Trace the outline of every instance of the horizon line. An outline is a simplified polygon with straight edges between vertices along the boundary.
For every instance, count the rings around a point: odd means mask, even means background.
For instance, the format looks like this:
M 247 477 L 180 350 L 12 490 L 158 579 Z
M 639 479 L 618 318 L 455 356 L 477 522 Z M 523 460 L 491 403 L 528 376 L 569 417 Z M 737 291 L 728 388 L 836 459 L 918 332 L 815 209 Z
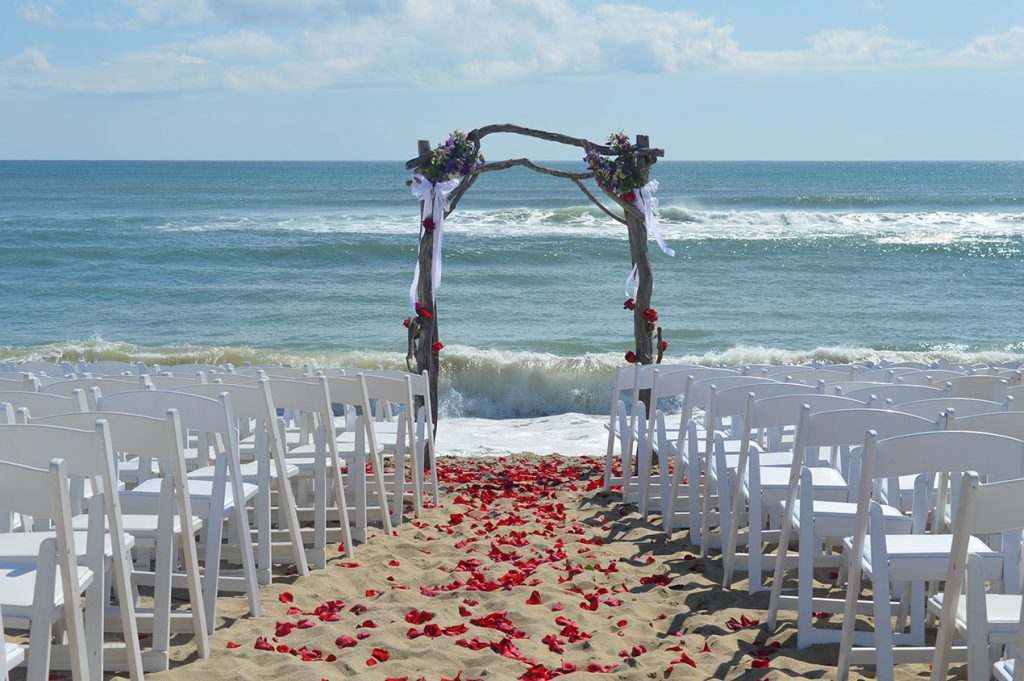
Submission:
M 13 162 L 77 162 L 96 163 L 105 162 L 128 163 L 404 163 L 408 161 L 401 159 L 234 159 L 228 158 L 220 159 L 130 158 L 0 158 L 0 163 Z M 887 163 L 1023 163 L 1024 159 L 1004 158 L 956 158 L 934 159 L 895 158 L 859 159 L 738 159 L 661 159 L 660 163 Z M 540 163 L 561 163 L 578 162 L 566 159 L 535 159 Z

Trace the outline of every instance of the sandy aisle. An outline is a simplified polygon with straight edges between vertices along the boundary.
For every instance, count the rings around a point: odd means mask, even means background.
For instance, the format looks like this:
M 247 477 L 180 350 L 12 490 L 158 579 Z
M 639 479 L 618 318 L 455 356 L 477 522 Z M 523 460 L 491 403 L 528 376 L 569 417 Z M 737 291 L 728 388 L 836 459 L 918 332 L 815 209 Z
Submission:
M 211 658 L 184 664 L 152 678 L 167 681 L 194 679 L 443 679 L 544 679 L 560 675 L 617 679 L 705 678 L 745 679 L 834 678 L 835 645 L 796 653 L 794 618 L 784 613 L 779 631 L 771 636 L 751 620 L 764 621 L 767 594 L 748 598 L 742 581 L 733 592 L 720 588 L 721 560 L 692 558 L 682 532 L 670 543 L 652 523 L 641 522 L 633 507 L 623 507 L 599 491 L 600 467 L 596 459 L 522 455 L 498 459 L 444 459 L 442 479 L 448 488 L 441 508 L 428 510 L 420 520 L 404 523 L 393 538 L 376 536 L 356 549 L 356 565 L 339 558 L 305 578 L 279 578 L 263 591 L 264 616 L 247 618 L 243 598 L 222 599 L 226 621 L 219 623 Z M 925 667 L 897 669 L 901 680 L 928 676 Z M 254 648 L 260 636 L 270 651 Z M 178 656 L 188 655 L 187 646 L 180 646 Z

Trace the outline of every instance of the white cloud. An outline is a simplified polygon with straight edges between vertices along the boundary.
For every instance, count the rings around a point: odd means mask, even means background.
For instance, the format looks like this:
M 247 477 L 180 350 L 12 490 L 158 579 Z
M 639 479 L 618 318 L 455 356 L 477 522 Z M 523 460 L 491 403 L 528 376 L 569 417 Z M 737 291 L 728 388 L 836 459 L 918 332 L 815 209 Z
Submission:
M 175 26 L 195 24 L 212 17 L 212 12 L 206 0 L 119 0 L 119 2 L 135 12 L 135 22 L 143 25 L 158 26 Z
M 52 67 L 47 57 L 43 51 L 35 47 L 28 47 L 5 61 L 3 65 L 10 70 L 24 74 L 43 74 L 52 70 Z
M 950 61 L 968 64 L 978 64 L 991 63 L 1002 64 L 1015 61 L 1024 61 L 1024 26 L 1014 26 L 1008 32 L 997 34 L 991 34 L 977 37 L 963 48 L 952 53 Z
M 183 48 L 189 51 L 224 59 L 271 59 L 283 57 L 289 54 L 290 50 L 286 44 L 265 33 L 247 30 L 243 30 L 230 33 L 208 36 L 193 42 L 184 44 Z
M 807 47 L 801 50 L 745 51 L 735 52 L 728 66 L 736 69 L 757 71 L 830 70 L 858 70 L 919 65 L 927 65 L 928 61 L 934 59 L 936 52 L 924 48 L 919 44 L 890 36 L 884 27 L 876 27 L 870 30 L 828 29 L 806 38 Z
M 658 73 L 710 70 L 761 72 L 976 67 L 1024 61 L 1024 27 L 1014 27 L 1004 33 L 978 37 L 959 49 L 942 51 L 894 36 L 881 26 L 866 30 L 828 29 L 807 37 L 803 46 L 785 50 L 745 50 L 730 25 L 687 11 L 660 10 L 645 5 L 581 4 L 567 0 L 117 0 L 132 11 L 134 25 L 182 26 L 177 40 L 122 54 L 108 63 L 50 67 L 45 54 L 23 52 L 0 65 L 0 88 L 23 87 L 102 92 L 190 92 L 219 89 L 297 91 L 366 86 L 459 86 L 584 75 Z M 197 33 L 199 23 L 220 27 L 219 32 Z M 25 76 L 33 61 L 49 66 Z
M 54 22 L 56 14 L 56 3 L 38 2 L 35 0 L 28 0 L 16 7 L 16 13 L 19 18 L 27 22 L 39 24 L 45 26 L 51 26 Z

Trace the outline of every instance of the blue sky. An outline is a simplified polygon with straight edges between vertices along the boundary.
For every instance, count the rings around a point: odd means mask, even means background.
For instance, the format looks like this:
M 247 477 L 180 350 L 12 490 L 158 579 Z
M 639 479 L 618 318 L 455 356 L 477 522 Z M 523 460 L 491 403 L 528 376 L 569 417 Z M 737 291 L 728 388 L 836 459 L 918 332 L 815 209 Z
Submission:
M 123 159 L 404 159 L 413 155 L 417 138 L 439 141 L 451 130 L 507 121 L 599 139 L 616 129 L 646 133 L 674 159 L 1024 159 L 1024 1 L 971 3 L 931 0 L 746 1 L 593 3 L 565 0 L 0 0 L 0 158 Z M 485 150 L 492 157 L 578 158 L 578 152 L 534 143 L 489 138 Z

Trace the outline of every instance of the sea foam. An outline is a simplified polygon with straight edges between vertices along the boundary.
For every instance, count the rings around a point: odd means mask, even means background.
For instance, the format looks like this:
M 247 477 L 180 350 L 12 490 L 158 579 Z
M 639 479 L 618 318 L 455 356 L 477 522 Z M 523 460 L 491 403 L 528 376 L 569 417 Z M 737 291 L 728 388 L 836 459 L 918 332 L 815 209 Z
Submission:
M 546 353 L 482 349 L 454 344 L 445 348 L 441 364 L 440 411 L 444 417 L 469 417 L 493 419 L 532 418 L 566 413 L 603 414 L 609 411 L 611 381 L 615 368 L 627 365 L 618 353 L 591 353 L 567 357 Z M 346 351 L 309 353 L 278 351 L 248 347 L 142 346 L 97 338 L 22 348 L 0 347 L 0 361 L 103 359 L 170 365 L 179 363 L 290 364 L 297 366 L 406 369 L 405 357 L 401 353 Z M 1024 346 L 1018 345 L 1000 349 L 982 350 L 963 345 L 940 345 L 898 349 L 880 349 L 852 346 L 826 346 L 800 350 L 755 346 L 739 346 L 699 355 L 667 355 L 665 363 L 694 363 L 706 365 L 795 364 L 814 362 L 846 363 L 860 361 L 944 361 L 961 364 L 1024 360 Z

